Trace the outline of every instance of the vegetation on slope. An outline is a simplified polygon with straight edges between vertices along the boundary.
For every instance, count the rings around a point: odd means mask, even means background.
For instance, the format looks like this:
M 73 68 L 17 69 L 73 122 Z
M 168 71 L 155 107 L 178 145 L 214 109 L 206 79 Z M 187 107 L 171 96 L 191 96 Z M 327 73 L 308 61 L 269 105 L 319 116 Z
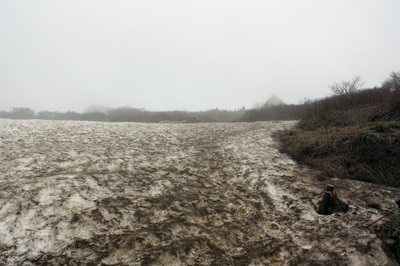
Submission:
M 299 162 L 304 163 L 320 170 L 326 175 L 331 177 L 348 178 L 392 186 L 400 186 L 399 170 L 400 166 L 400 98 L 395 91 L 383 91 L 380 87 L 369 90 L 364 90 L 349 97 L 345 96 L 335 96 L 310 104 L 304 108 L 304 113 L 297 129 L 280 133 L 280 138 L 282 142 L 282 151 L 287 153 Z M 375 97 L 377 93 L 385 93 L 385 97 L 371 99 L 365 96 Z M 365 97 L 365 101 L 360 101 L 359 96 Z
M 297 161 L 310 166 L 315 169 L 321 170 L 322 174 L 327 177 L 348 178 L 396 187 L 400 187 L 400 79 L 398 73 L 392 73 L 391 77 L 384 82 L 380 88 L 367 89 L 361 90 L 356 86 L 354 90 L 346 90 L 352 83 L 335 84 L 331 88 L 335 95 L 319 101 L 306 103 L 303 108 L 298 128 L 278 133 L 282 144 L 281 150 L 290 155 Z M 400 219 L 399 215 L 393 215 L 391 219 L 378 234 L 383 238 L 391 239 L 390 250 L 400 262 Z M 341 94 L 339 89 L 342 84 L 345 89 Z M 353 81 L 360 81 L 357 76 Z

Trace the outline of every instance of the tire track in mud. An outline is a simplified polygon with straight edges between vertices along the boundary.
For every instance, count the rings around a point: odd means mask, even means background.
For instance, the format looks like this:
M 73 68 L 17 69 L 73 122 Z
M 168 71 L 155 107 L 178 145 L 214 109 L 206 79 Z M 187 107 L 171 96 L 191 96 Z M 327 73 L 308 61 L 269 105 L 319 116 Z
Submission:
M 379 265 L 389 261 L 375 235 L 359 225 L 378 217 L 379 211 L 372 212 L 357 204 L 349 214 L 324 217 L 315 214 L 315 202 L 320 196 L 321 183 L 314 180 L 310 174 L 278 151 L 271 135 L 276 130 L 291 126 L 293 122 L 238 124 L 165 125 L 121 123 L 111 124 L 76 122 L 63 123 L 39 121 L 2 121 L 7 130 L 2 130 L 1 159 L 13 156 L 11 160 L 2 160 L 0 186 L 0 264 L 34 264 L 172 265 L 311 265 L 321 264 L 342 265 L 348 264 Z M 357 190 L 371 191 L 388 202 L 386 190 L 358 183 Z M 335 181 L 340 186 L 348 186 Z

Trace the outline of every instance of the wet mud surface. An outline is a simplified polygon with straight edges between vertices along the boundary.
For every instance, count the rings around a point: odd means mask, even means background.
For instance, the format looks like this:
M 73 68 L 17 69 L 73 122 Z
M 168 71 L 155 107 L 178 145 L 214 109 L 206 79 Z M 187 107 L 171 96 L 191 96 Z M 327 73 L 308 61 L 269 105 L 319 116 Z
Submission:
M 374 227 L 380 226 L 380 221 L 370 228 L 365 227 L 394 206 L 393 197 L 400 192 L 394 189 L 355 181 L 337 179 L 318 181 L 312 171 L 297 165 L 286 155 L 278 152 L 277 145 L 271 135 L 275 131 L 293 126 L 295 122 L 200 124 L 154 124 L 0 120 L 0 264 L 9 265 L 69 264 L 114 265 L 393 265 L 384 249 L 384 244 L 373 232 Z M 350 204 L 350 211 L 327 216 L 318 215 L 315 210 L 326 182 L 334 184 L 342 199 Z M 372 209 L 366 206 L 366 202 L 379 202 L 384 210 Z

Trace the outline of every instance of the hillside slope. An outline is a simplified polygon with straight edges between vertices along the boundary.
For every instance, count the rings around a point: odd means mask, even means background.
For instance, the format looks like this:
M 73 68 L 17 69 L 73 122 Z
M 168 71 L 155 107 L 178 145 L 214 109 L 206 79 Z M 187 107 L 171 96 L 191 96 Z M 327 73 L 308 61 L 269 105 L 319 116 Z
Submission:
M 281 142 L 281 151 L 287 153 L 298 162 L 309 166 L 319 171 L 318 179 L 328 182 L 334 178 L 341 178 L 356 179 L 362 181 L 394 187 L 400 187 L 400 94 L 400 90 L 389 90 L 381 88 L 364 90 L 352 95 L 333 96 L 316 102 L 303 105 L 302 119 L 295 130 L 282 131 L 277 135 Z M 378 228 L 376 232 L 389 241 L 389 247 L 399 261 L 400 257 L 400 218 L 393 214 L 383 227 Z M 380 208 L 380 202 L 369 202 L 370 197 L 365 194 L 365 206 Z

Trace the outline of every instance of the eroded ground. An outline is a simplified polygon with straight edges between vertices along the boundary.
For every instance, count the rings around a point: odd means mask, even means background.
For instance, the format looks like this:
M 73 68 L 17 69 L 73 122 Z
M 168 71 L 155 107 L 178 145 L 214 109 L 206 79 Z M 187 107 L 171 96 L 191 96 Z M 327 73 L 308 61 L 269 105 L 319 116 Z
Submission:
M 350 212 L 320 217 L 314 208 L 327 181 L 316 181 L 312 172 L 297 165 L 285 155 L 278 152 L 277 145 L 271 136 L 274 131 L 293 126 L 295 122 L 282 122 L 219 124 L 159 124 L 29 121 L 0 120 L 0 264 L 13 265 L 59 264 L 150 265 L 392 265 L 383 248 L 383 242 L 374 235 L 372 227 L 367 226 L 385 212 L 365 207 L 367 202 L 379 202 L 385 210 L 393 208 L 396 190 L 349 180 L 331 180 L 342 199 L 350 203 Z

